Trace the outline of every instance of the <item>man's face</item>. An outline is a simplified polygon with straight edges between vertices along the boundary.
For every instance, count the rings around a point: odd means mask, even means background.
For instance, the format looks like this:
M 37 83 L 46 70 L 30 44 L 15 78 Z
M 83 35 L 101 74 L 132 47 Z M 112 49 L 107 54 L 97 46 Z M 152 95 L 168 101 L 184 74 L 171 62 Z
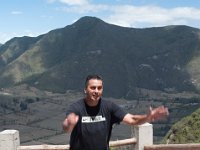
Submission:
M 101 80 L 94 79 L 90 79 L 88 82 L 88 84 L 84 91 L 85 91 L 86 95 L 86 100 L 90 103 L 94 103 L 94 104 L 96 103 L 97 104 L 102 95 L 103 89 L 103 84 Z

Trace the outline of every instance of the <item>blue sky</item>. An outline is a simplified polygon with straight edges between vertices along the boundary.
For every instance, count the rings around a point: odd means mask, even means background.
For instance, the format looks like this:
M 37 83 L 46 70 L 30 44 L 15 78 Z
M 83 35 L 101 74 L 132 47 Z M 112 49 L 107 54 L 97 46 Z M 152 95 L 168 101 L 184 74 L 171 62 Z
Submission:
M 108 23 L 115 24 L 120 26 L 137 28 L 141 28 L 156 27 L 170 25 L 186 25 L 197 28 L 200 28 L 200 0 L 2 0 L 0 3 L 0 43 L 4 43 L 14 37 L 29 36 L 34 37 L 48 32 L 54 29 L 62 28 L 73 23 L 79 19 L 84 16 L 94 16 L 99 18 L 103 20 Z

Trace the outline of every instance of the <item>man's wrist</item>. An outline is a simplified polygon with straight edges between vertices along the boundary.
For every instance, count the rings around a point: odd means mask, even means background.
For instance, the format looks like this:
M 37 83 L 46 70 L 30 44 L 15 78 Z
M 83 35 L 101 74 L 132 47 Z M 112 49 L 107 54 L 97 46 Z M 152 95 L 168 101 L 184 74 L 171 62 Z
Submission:
M 149 123 L 154 121 L 154 118 L 150 115 L 146 115 L 147 121 L 148 123 L 149 121 Z

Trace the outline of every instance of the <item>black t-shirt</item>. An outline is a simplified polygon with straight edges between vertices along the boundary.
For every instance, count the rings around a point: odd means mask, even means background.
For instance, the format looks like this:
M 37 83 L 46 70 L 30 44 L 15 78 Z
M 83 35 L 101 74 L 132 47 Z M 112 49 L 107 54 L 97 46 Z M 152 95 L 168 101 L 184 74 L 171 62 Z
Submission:
M 88 106 L 84 101 L 84 99 L 82 99 L 70 105 L 70 106 L 67 111 L 67 115 L 73 112 L 74 113 L 79 116 L 79 120 L 77 124 L 73 130 L 71 134 L 70 141 L 70 150 L 106 150 L 110 149 L 108 144 L 110 139 L 112 129 L 112 125 L 115 123 L 120 123 L 123 119 L 126 114 L 127 113 L 123 111 L 121 107 L 120 107 L 114 103 L 106 100 L 101 99 L 98 104 L 97 106 L 93 107 Z

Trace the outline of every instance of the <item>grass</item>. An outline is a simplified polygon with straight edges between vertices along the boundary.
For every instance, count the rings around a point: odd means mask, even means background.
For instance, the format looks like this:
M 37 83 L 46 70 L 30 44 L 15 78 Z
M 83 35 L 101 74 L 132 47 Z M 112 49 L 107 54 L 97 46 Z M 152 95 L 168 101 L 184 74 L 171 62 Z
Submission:
M 163 141 L 163 143 L 167 143 L 166 142 L 175 144 L 192 143 L 199 143 L 200 141 L 200 127 L 199 129 L 200 123 L 200 109 L 198 109 L 190 115 L 186 117 L 185 117 L 175 124 L 173 125 L 171 129 L 165 137 Z

